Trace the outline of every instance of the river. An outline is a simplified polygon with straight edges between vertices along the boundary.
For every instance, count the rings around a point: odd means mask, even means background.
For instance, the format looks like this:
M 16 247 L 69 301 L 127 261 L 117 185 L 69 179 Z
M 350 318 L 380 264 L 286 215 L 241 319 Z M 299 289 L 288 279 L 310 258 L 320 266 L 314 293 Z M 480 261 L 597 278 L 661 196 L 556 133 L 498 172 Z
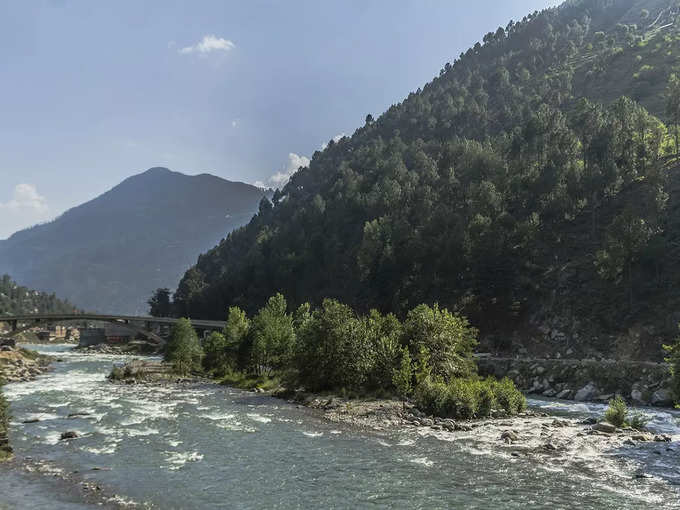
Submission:
M 470 434 L 464 437 L 424 434 L 411 430 L 380 434 L 358 430 L 322 420 L 314 411 L 265 396 L 214 385 L 185 385 L 174 387 L 113 385 L 105 379 L 113 363 L 125 360 L 123 356 L 79 354 L 67 346 L 31 346 L 42 352 L 56 354 L 64 361 L 52 364 L 55 369 L 33 381 L 5 386 L 13 416 L 10 438 L 19 459 L 39 460 L 57 472 L 74 473 L 122 497 L 118 501 L 133 502 L 143 508 L 173 509 L 224 508 L 523 508 L 561 508 L 638 509 L 680 508 L 680 457 L 655 454 L 656 444 L 589 457 L 572 465 L 556 467 L 507 454 Z M 0 467 L 0 509 L 27 508 L 71 509 L 91 507 L 49 476 L 26 473 L 22 468 Z M 602 406 L 532 399 L 529 404 L 555 414 L 580 417 L 600 415 Z M 652 429 L 679 436 L 678 413 L 647 409 Z M 74 429 L 82 437 L 69 441 L 59 441 L 61 432 Z M 634 477 L 643 469 L 646 478 Z M 71 413 L 88 413 L 70 419 Z M 680 452 L 677 442 L 669 446 Z M 22 423 L 37 417 L 37 423 Z

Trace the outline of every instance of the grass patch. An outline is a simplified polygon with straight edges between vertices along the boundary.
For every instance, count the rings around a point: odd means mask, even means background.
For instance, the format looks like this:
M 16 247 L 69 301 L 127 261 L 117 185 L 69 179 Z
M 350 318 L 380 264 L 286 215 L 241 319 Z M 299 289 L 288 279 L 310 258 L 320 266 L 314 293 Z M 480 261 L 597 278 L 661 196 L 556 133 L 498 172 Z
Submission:
M 229 371 L 219 379 L 220 384 L 246 390 L 260 389 L 264 391 L 273 391 L 281 388 L 281 380 L 276 376 L 271 377 L 265 376 L 256 376 L 237 371 Z

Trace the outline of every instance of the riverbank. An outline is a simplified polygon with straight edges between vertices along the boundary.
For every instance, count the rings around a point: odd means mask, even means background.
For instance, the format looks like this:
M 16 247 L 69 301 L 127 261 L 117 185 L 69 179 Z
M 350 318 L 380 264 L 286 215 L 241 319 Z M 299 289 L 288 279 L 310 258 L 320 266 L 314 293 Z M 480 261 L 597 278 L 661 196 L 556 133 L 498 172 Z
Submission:
M 21 347 L 14 348 L 5 346 L 0 352 L 0 378 L 7 383 L 29 381 L 44 373 L 49 370 L 53 358 Z
M 501 453 L 515 457 L 529 457 L 546 464 L 559 465 L 587 457 L 606 455 L 613 451 L 636 448 L 650 448 L 661 462 L 666 457 L 674 458 L 680 450 L 677 444 L 680 437 L 653 431 L 637 430 L 627 427 L 620 428 L 595 418 L 581 419 L 554 416 L 544 412 L 529 410 L 514 417 L 461 421 L 428 416 L 421 412 L 410 403 L 391 400 L 348 400 L 337 397 L 318 397 L 308 396 L 295 400 L 312 409 L 316 409 L 329 421 L 381 432 L 415 432 L 422 436 L 430 436 L 449 441 L 473 438 L 487 447 L 498 449 Z
M 5 383 L 30 381 L 49 370 L 52 358 L 24 348 L 4 345 L 0 351 L 0 464 L 13 459 L 13 451 L 9 439 L 9 428 L 10 412 L 2 391 L 2 385 Z
M 75 351 L 86 354 L 101 354 L 124 355 L 134 355 L 149 356 L 161 353 L 161 347 L 157 344 L 150 342 L 135 340 L 129 342 L 117 344 L 111 343 L 103 343 L 83 346 L 78 344 L 75 348 Z
M 2 392 L 2 385 L 0 382 L 0 464 L 8 460 L 12 457 L 13 453 L 9 443 L 9 423 L 10 419 L 9 410 L 9 405 Z

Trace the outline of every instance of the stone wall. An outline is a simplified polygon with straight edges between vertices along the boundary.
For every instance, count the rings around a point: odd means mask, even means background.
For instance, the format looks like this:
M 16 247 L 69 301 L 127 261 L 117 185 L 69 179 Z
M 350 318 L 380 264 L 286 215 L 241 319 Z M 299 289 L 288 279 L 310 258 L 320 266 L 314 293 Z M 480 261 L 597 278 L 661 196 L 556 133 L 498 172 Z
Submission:
M 510 377 L 519 388 L 527 393 L 559 398 L 583 401 L 598 401 L 605 402 L 616 395 L 620 395 L 633 404 L 644 405 L 671 406 L 673 402 L 673 396 L 670 390 L 670 378 L 669 365 L 662 363 L 618 361 L 614 360 L 599 360 L 487 358 L 477 359 L 480 376 Z

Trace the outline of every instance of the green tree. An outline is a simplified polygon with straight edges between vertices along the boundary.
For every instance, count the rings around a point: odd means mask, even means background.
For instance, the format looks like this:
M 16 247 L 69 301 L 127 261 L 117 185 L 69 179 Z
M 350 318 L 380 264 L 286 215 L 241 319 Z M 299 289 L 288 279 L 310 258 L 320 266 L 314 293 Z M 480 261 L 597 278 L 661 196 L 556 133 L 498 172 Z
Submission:
M 413 371 L 410 354 L 407 348 L 402 348 L 399 364 L 397 368 L 393 369 L 392 382 L 397 391 L 400 396 L 405 397 L 409 396 L 412 392 L 412 385 Z
M 401 336 L 401 324 L 394 314 L 382 315 L 376 310 L 371 310 L 368 316 L 362 318 L 363 328 L 370 344 L 373 359 L 367 384 L 373 388 L 390 389 L 393 385 L 393 371 L 398 366 L 401 350 L 400 340 Z
M 665 360 L 670 366 L 670 371 L 672 379 L 672 390 L 676 405 L 676 407 L 680 407 L 680 337 L 671 345 L 663 345 L 664 349 L 667 353 Z
M 292 318 L 287 312 L 287 303 L 282 294 L 278 293 L 268 299 L 267 303 L 253 319 L 251 331 L 252 339 L 251 356 L 253 368 L 258 375 L 269 374 L 275 370 L 284 368 L 291 359 L 294 347 L 295 337 Z
M 634 214 L 629 208 L 615 217 L 607 232 L 605 249 L 597 251 L 596 262 L 599 273 L 603 278 L 619 282 L 622 277 L 626 276 L 626 286 L 630 308 L 632 311 L 634 298 L 633 291 L 634 273 L 634 264 L 641 251 L 648 243 L 654 231 L 650 225 L 645 219 Z
M 173 326 L 170 338 L 166 346 L 165 355 L 165 361 L 172 364 L 174 369 L 180 374 L 185 375 L 199 370 L 201 366 L 201 361 L 203 354 L 197 335 L 189 319 L 182 318 Z
M 422 303 L 408 313 L 405 323 L 402 344 L 410 346 L 411 351 L 417 353 L 423 348 L 427 349 L 429 356 L 429 365 L 432 370 L 432 375 L 448 380 L 458 377 L 466 377 L 472 375 L 475 371 L 475 365 L 473 357 L 473 350 L 477 343 L 476 339 L 477 331 L 470 325 L 466 319 L 452 314 L 446 309 L 441 309 L 437 303 L 432 308 Z
M 149 312 L 152 317 L 171 317 L 173 313 L 170 290 L 166 288 L 159 288 L 154 293 L 148 302 L 150 308 Z
M 181 315 L 183 314 L 189 316 L 196 315 L 197 310 L 200 313 L 197 309 L 201 304 L 200 300 L 203 290 L 206 288 L 207 284 L 204 274 L 196 267 L 191 267 L 185 274 L 181 280 L 174 295 L 174 302 L 177 308 L 175 312 Z
M 366 331 L 365 323 L 357 317 L 350 307 L 332 299 L 325 299 L 320 309 L 314 310 L 310 319 L 298 332 L 296 363 L 301 383 L 311 390 L 315 390 L 365 387 L 374 364 L 374 352 Z
M 204 342 L 203 344 L 204 356 L 202 361 L 204 369 L 208 371 L 212 371 L 225 372 L 229 365 L 228 363 L 229 359 L 227 349 L 227 344 L 224 334 L 217 332 L 212 332 Z
M 676 150 L 676 157 L 680 157 L 680 78 L 677 74 L 672 74 L 667 89 L 667 95 L 666 112 L 673 126 Z
M 248 363 L 250 355 L 250 350 L 249 335 L 251 326 L 251 322 L 244 311 L 237 307 L 229 307 L 226 324 L 223 333 L 225 340 L 225 362 L 229 367 L 233 369 L 237 367 L 245 368 Z

